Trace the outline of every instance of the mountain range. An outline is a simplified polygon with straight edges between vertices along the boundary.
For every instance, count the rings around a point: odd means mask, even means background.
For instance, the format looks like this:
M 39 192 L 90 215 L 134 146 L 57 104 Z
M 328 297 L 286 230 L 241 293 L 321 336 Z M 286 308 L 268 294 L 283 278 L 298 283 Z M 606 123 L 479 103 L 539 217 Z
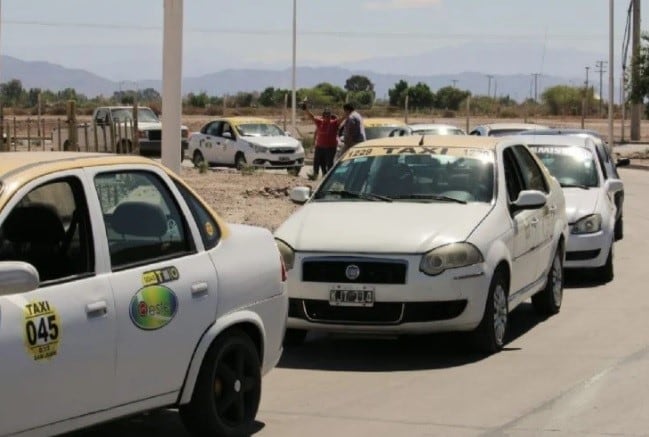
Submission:
M 377 97 L 385 98 L 389 89 L 402 78 L 412 85 L 418 82 L 426 83 L 434 90 L 453 84 L 459 88 L 471 91 L 475 95 L 508 95 L 519 102 L 535 94 L 533 73 L 539 73 L 536 83 L 536 93 L 539 97 L 545 88 L 560 84 L 583 86 L 584 79 L 578 76 L 584 71 L 584 65 L 591 65 L 602 56 L 593 53 L 562 49 L 540 50 L 536 47 L 512 44 L 507 46 L 493 44 L 481 47 L 470 45 L 437 49 L 427 53 L 417 55 L 389 56 L 342 64 L 338 66 L 299 66 L 296 72 L 297 87 L 311 87 L 322 82 L 328 82 L 341 87 L 352 74 L 364 74 L 374 83 Z M 21 80 L 23 87 L 49 89 L 54 91 L 70 87 L 90 97 L 100 95 L 109 96 L 119 89 L 150 88 L 162 90 L 161 79 L 130 78 L 120 81 L 110 80 L 103 73 L 71 68 L 43 61 L 24 61 L 12 56 L 2 55 L 0 81 L 4 82 L 14 78 Z M 291 89 L 291 68 L 258 68 L 233 68 L 202 75 L 183 78 L 183 94 L 204 91 L 211 95 L 235 94 L 240 91 L 260 91 L 269 86 Z M 591 76 L 591 84 L 597 85 L 595 77 Z M 489 70 L 483 69 L 480 65 L 489 65 Z M 606 96 L 606 79 L 603 90 Z

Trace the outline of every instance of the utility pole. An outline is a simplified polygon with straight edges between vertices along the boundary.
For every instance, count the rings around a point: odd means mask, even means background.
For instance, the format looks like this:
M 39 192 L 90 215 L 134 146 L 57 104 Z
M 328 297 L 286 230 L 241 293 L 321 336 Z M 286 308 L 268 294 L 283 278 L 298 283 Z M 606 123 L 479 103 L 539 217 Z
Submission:
M 614 122 L 613 118 L 614 106 L 614 70 L 613 66 L 614 58 L 614 0 L 609 0 L 609 66 L 612 68 L 609 68 L 608 99 L 608 141 L 611 148 L 614 146 Z
M 452 80 L 451 81 L 453 85 L 453 88 L 456 88 L 457 81 L 458 82 L 460 81 L 456 79 L 454 79 Z
M 633 59 L 631 75 L 631 83 L 636 87 L 640 79 L 639 66 L 635 60 L 638 59 L 640 52 L 640 37 L 641 31 L 640 27 L 641 23 L 640 10 L 640 0 L 633 0 L 632 21 L 632 55 Z M 631 140 L 636 141 L 640 140 L 640 121 L 643 103 L 641 102 L 631 102 L 630 118 L 631 124 Z
M 597 68 L 596 72 L 599 73 L 599 116 L 602 117 L 603 115 L 603 93 L 602 95 L 603 87 L 603 73 L 606 73 L 605 65 L 608 61 L 600 60 L 596 62 L 596 68 Z
M 491 97 L 491 82 L 493 78 L 493 75 L 486 75 L 486 76 L 488 79 L 488 91 L 487 96 Z
M 291 111 L 291 126 L 293 135 L 297 135 L 296 130 L 296 41 L 297 13 L 297 0 L 293 0 L 293 10 L 292 33 L 292 85 L 291 102 L 292 106 Z
M 538 102 L 538 77 L 541 76 L 541 73 L 532 73 L 532 75 L 534 78 L 534 101 L 537 102 Z
M 584 115 L 588 114 L 588 110 L 589 110 L 588 106 L 589 98 L 589 71 L 590 67 L 586 66 L 585 68 L 586 72 L 585 89 L 585 93 L 584 100 L 585 102 L 583 111 Z

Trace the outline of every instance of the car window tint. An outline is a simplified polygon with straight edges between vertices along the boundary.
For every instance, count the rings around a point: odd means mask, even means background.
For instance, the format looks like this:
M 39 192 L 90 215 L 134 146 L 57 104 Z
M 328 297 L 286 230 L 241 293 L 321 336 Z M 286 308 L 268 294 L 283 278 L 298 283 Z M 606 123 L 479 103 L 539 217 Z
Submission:
M 206 133 L 207 135 L 216 136 L 218 135 L 219 127 L 220 123 L 218 122 L 213 122 L 207 126 L 205 134 Z
M 608 179 L 612 177 L 610 173 L 607 168 L 606 162 L 608 161 L 610 162 L 609 158 L 606 154 L 606 151 L 602 150 L 604 148 L 596 147 L 595 148 L 598 162 L 602 172 L 604 179 Z
M 116 270 L 160 260 L 182 256 L 194 251 L 193 243 L 189 235 L 185 220 L 173 196 L 164 182 L 155 173 L 143 171 L 104 172 L 97 175 L 94 180 L 102 210 L 108 240 L 112 269 Z
M 184 186 L 174 180 L 176 186 L 186 202 L 199 229 L 204 246 L 206 250 L 213 248 L 218 244 L 221 235 L 221 231 L 218 225 L 212 216 L 199 199 L 195 196 Z
M 4 220 L 0 229 L 0 261 L 21 261 L 31 263 L 38 271 L 41 282 L 58 281 L 64 278 L 74 279 L 94 273 L 94 254 L 89 213 L 81 182 L 76 178 L 70 177 L 45 183 L 36 188 L 23 197 Z
M 515 146 L 513 148 L 514 154 L 519 165 L 525 188 L 528 190 L 536 190 L 548 193 L 549 191 L 545 178 L 542 171 L 529 151 L 523 146 Z
M 504 176 L 509 198 L 512 202 L 516 200 L 523 188 L 520 172 L 512 150 L 513 149 L 509 148 L 504 150 L 503 155 Z

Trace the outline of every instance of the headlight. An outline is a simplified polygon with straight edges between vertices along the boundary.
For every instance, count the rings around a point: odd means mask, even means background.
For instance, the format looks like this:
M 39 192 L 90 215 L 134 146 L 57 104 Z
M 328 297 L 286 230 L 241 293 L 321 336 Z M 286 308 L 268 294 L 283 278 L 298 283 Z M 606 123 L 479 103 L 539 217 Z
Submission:
M 573 234 L 586 234 L 593 233 L 597 232 L 601 230 L 602 219 L 600 214 L 592 214 L 581 219 L 576 222 L 573 226 L 571 232 Z
M 463 267 L 483 262 L 484 260 L 482 255 L 476 247 L 468 243 L 453 243 L 435 249 L 423 255 L 420 265 L 420 271 L 428 275 L 437 275 L 448 269 Z
M 138 130 L 138 138 L 141 139 L 148 139 L 148 131 L 142 130 Z
M 257 145 L 252 143 L 248 143 L 249 146 L 253 149 L 255 153 L 265 153 L 267 152 L 267 148 L 262 146 Z
M 279 249 L 281 255 L 284 261 L 285 266 L 287 270 L 291 270 L 294 264 L 295 254 L 294 250 L 289 245 L 284 242 L 280 240 L 276 239 L 276 242 Z

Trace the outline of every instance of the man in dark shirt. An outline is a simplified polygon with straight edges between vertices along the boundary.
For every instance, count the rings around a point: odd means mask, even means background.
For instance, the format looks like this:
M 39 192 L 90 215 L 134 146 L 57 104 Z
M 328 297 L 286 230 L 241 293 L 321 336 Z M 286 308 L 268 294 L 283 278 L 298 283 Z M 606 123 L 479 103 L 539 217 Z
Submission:
M 343 108 L 345 115 L 343 121 L 344 121 L 343 132 L 343 138 L 344 144 L 339 153 L 340 157 L 350 148 L 357 144 L 366 140 L 365 131 L 362 117 L 355 109 L 353 103 L 344 103 Z

